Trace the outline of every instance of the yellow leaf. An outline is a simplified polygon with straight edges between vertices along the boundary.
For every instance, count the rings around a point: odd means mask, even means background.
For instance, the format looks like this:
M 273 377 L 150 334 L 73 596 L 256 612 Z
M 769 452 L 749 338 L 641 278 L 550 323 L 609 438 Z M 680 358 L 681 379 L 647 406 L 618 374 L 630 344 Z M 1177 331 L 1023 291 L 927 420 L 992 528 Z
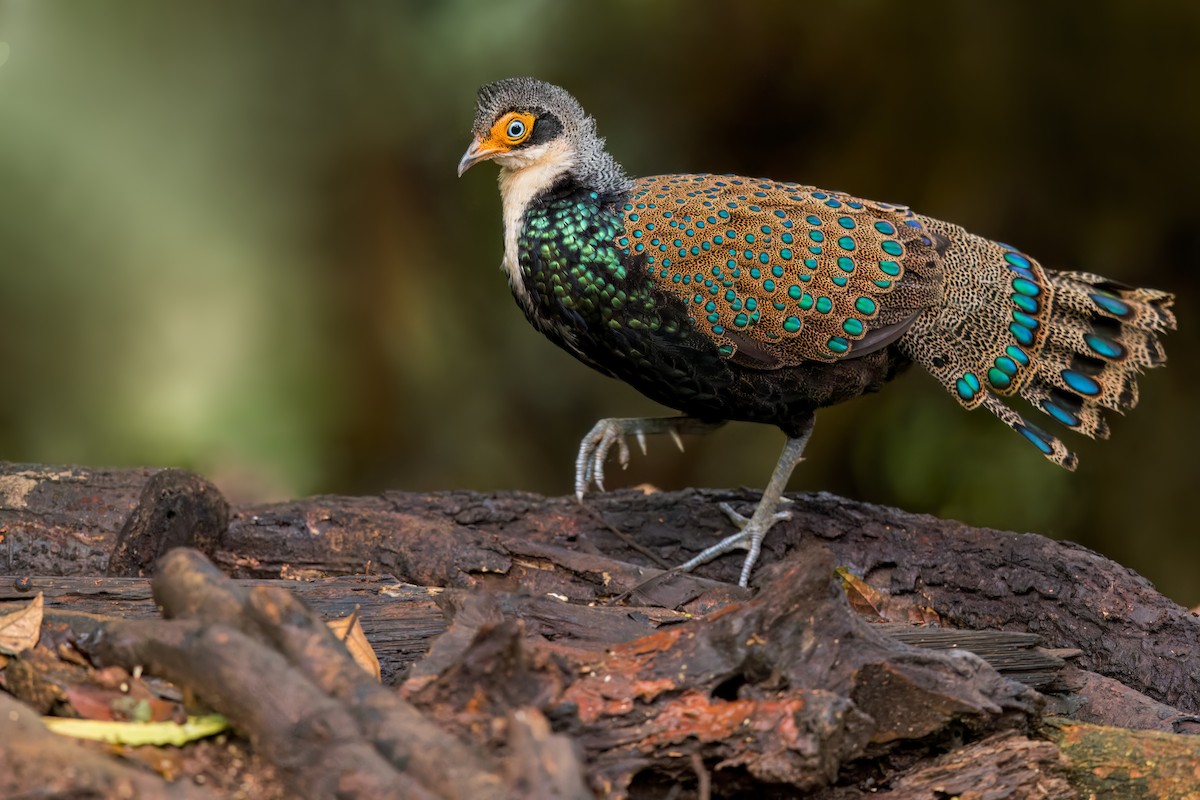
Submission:
M 188 717 L 185 723 L 167 722 L 141 723 L 75 719 L 56 717 L 42 717 L 42 722 L 53 732 L 69 737 L 102 741 L 130 746 L 152 745 L 157 746 L 169 745 L 180 746 L 192 741 L 220 733 L 230 728 L 227 719 L 218 713 L 209 715 Z

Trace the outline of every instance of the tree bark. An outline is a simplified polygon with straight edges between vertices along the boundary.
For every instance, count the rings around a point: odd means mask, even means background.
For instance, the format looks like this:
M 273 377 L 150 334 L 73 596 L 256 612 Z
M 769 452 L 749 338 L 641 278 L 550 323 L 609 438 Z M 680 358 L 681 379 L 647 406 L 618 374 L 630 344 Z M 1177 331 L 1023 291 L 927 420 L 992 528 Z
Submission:
M 459 796 L 518 791 L 526 796 L 569 796 L 584 784 L 597 796 L 653 797 L 681 791 L 695 796 L 807 791 L 821 797 L 936 797 L 990 785 L 979 797 L 1069 797 L 1089 787 L 1067 731 L 1080 722 L 1101 723 L 1115 749 L 1138 728 L 1167 735 L 1200 731 L 1200 622 L 1130 571 L 1086 549 L 1034 535 L 988 530 L 821 494 L 793 495 L 792 518 L 771 530 L 751 591 L 734 586 L 741 558 L 724 558 L 687 576 L 665 571 L 731 531 L 717 503 L 752 504 L 757 496 L 740 491 L 618 492 L 576 500 L 515 493 L 388 493 L 372 497 L 327 497 L 229 509 L 215 488 L 183 470 L 106 470 L 0 465 L 0 561 L 13 577 L 0 579 L 0 601 L 46 594 L 47 631 L 101 639 L 115 663 L 151 665 L 191 690 L 229 704 L 229 716 L 292 785 L 309 792 L 406 786 L 410 796 Z M 357 614 L 395 691 L 366 688 L 342 659 L 340 644 L 314 632 L 313 620 Z M 333 728 L 301 729 L 276 714 L 246 714 L 245 706 L 279 688 Z M 281 681 L 229 688 L 249 663 Z M 1041 728 L 1044 713 L 1068 714 L 1077 721 Z M 413 756 L 405 743 L 439 742 Z M 322 750 L 331 730 L 345 747 Z

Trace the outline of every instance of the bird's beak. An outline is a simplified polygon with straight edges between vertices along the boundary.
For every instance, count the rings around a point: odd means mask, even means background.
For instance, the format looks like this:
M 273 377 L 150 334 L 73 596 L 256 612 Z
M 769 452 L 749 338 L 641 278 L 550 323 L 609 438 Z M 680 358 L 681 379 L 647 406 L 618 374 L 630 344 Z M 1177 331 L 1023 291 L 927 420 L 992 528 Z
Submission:
M 458 176 L 461 177 L 470 167 L 479 162 L 491 158 L 506 149 L 489 141 L 477 138 L 470 145 L 462 157 L 458 165 Z

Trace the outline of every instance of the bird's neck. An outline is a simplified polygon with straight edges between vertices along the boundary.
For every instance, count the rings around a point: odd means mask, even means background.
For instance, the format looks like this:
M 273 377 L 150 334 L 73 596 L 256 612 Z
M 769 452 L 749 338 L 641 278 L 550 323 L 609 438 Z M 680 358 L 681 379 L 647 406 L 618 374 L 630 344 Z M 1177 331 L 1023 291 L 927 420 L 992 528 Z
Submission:
M 548 159 L 517 169 L 501 169 L 499 180 L 503 209 L 504 237 L 504 253 L 502 265 L 512 290 L 524 307 L 529 305 L 529 298 L 524 283 L 519 262 L 519 239 L 527 212 L 533 203 L 544 196 L 560 183 L 569 180 L 571 161 L 556 159 Z
M 529 208 L 536 203 L 545 202 L 549 196 L 576 189 L 595 191 L 601 197 L 611 197 L 628 190 L 631 184 L 621 167 L 604 149 L 602 139 L 587 137 L 575 148 L 564 140 L 556 141 L 537 151 L 535 161 L 515 161 L 503 166 L 498 177 L 503 207 L 505 249 L 502 264 L 517 300 L 528 310 L 530 299 L 525 287 L 519 262 L 519 239 Z

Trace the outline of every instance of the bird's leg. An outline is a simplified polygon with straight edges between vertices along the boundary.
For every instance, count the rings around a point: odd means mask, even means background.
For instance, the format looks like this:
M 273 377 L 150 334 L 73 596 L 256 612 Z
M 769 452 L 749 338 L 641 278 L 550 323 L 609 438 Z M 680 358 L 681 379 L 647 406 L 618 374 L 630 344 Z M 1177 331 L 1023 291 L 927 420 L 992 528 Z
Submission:
M 734 511 L 728 504 L 721 504 L 721 508 L 735 523 L 740 525 L 742 530 L 706 549 L 675 569 L 685 573 L 734 549 L 747 549 L 739 581 L 740 586 L 746 587 L 752 570 L 760 554 L 762 542 L 768 530 L 778 521 L 790 517 L 789 512 L 778 512 L 784 489 L 795 467 L 802 459 L 802 455 L 813 428 L 814 418 L 810 416 L 799 435 L 788 439 L 768 484 L 752 516 L 748 519 Z
M 618 449 L 618 461 L 622 468 L 628 467 L 630 453 L 626 438 L 634 435 L 643 454 L 646 453 L 646 434 L 669 434 L 682 452 L 683 446 L 680 434 L 707 433 L 721 426 L 724 422 L 709 422 L 689 416 L 654 418 L 615 418 L 601 419 L 581 441 L 575 465 L 575 489 L 577 498 L 582 499 L 589 486 L 594 484 L 598 490 L 604 491 L 604 463 L 614 444 Z

